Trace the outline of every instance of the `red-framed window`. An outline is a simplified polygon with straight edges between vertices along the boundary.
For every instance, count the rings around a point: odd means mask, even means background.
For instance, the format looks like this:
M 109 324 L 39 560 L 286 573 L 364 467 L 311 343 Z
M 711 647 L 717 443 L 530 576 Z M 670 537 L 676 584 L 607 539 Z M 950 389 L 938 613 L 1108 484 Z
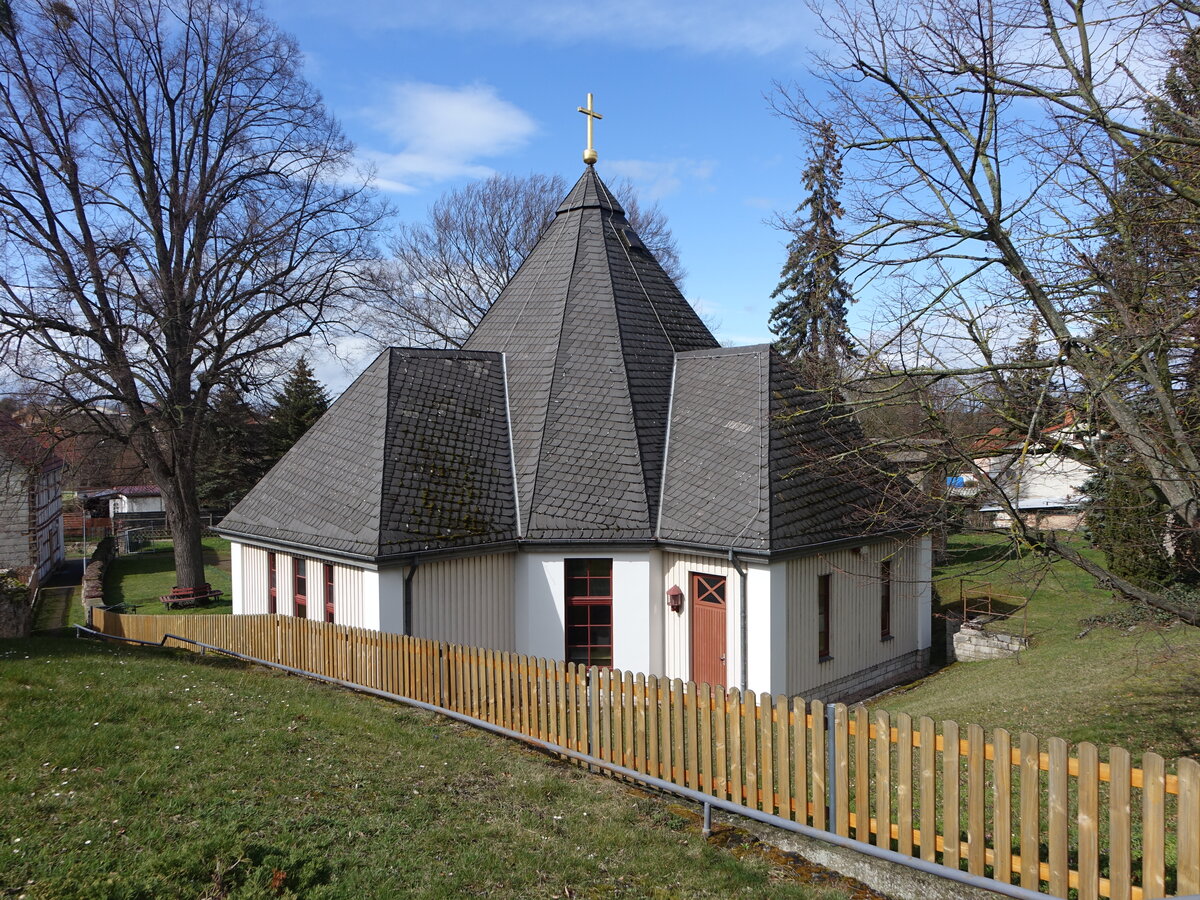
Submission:
M 268 551 L 267 556 L 267 612 L 270 614 L 275 614 L 277 610 L 277 568 L 276 553 Z
M 301 618 L 305 618 L 307 614 L 307 578 L 306 559 L 293 557 L 293 582 L 294 586 L 293 597 L 293 616 Z
M 613 661 L 612 619 L 612 559 L 566 559 L 565 564 L 566 596 L 566 661 L 592 666 L 612 667 Z
M 832 576 L 828 574 L 818 576 L 818 655 L 820 659 L 830 658 L 831 617 L 830 612 L 831 580 Z
M 880 575 L 881 592 L 880 597 L 880 635 L 881 639 L 891 638 L 892 634 L 891 624 L 892 620 L 892 565 L 891 560 L 881 562 Z
M 332 624 L 335 620 L 335 595 L 334 566 L 329 563 L 323 563 L 324 589 L 324 606 L 325 614 L 324 621 Z

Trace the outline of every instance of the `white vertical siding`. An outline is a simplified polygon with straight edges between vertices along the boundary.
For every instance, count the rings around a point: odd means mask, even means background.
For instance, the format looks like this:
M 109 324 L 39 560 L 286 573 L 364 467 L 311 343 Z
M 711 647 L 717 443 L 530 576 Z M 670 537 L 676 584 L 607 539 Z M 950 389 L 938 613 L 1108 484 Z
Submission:
M 919 648 L 921 600 L 927 588 L 928 571 L 922 568 L 924 537 L 902 541 L 888 541 L 863 547 L 860 553 L 850 549 L 818 553 L 788 561 L 788 693 L 803 694 L 818 686 L 873 667 Z M 817 580 L 823 574 L 831 575 L 830 618 L 830 657 L 822 662 L 818 657 Z M 892 559 L 892 590 L 891 639 L 880 638 L 881 563 Z
M 232 546 L 240 557 L 240 572 L 234 571 L 234 614 L 262 614 L 268 612 L 268 550 L 261 547 L 233 542 Z M 335 605 L 335 623 L 366 627 L 363 606 L 363 569 L 345 564 L 334 563 Z M 276 559 L 277 613 L 292 615 L 294 590 L 292 554 L 284 551 L 275 551 Z M 324 560 L 304 556 L 307 562 L 307 601 L 309 617 L 324 621 Z
M 261 614 L 268 612 L 267 595 L 268 569 L 267 564 L 267 551 L 259 547 L 241 544 L 241 578 L 234 583 L 234 612 L 242 614 Z
M 363 597 L 363 570 L 359 568 L 340 564 L 334 564 L 335 624 L 366 627 Z
M 419 565 L 413 580 L 413 599 L 412 626 L 415 635 L 455 643 L 505 650 L 515 650 L 515 553 L 502 553 L 429 562 Z
M 276 614 L 293 616 L 293 560 L 290 554 L 276 551 Z
M 233 614 L 240 614 L 244 612 L 242 606 L 244 602 L 243 577 L 243 545 L 235 541 L 231 541 L 230 544 L 231 600 Z
M 722 575 L 726 576 L 726 611 L 727 619 L 726 644 L 728 680 L 736 684 L 740 670 L 738 625 L 740 613 L 739 602 L 740 579 L 736 570 L 725 559 L 664 551 L 662 566 L 663 573 L 662 594 L 676 584 L 684 593 L 684 604 L 680 613 L 672 612 L 667 604 L 663 603 L 664 666 L 663 674 L 669 678 L 691 679 L 691 619 L 690 572 Z

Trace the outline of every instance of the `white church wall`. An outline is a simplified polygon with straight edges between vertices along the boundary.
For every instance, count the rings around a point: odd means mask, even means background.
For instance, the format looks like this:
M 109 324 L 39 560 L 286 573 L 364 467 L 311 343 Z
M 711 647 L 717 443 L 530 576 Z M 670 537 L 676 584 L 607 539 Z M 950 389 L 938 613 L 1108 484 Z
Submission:
M 290 616 L 294 615 L 293 590 L 293 574 L 294 570 L 293 559 L 290 554 L 277 552 L 275 556 L 276 562 L 276 602 L 275 613 Z
M 375 618 L 377 624 L 370 626 L 384 632 L 403 634 L 405 625 L 405 577 L 408 571 L 406 567 L 396 566 L 381 568 L 376 572 L 375 584 L 378 594 L 377 609 L 367 615 Z
M 747 612 L 747 690 L 757 693 L 785 693 L 787 688 L 787 600 L 786 591 L 787 563 L 742 563 L 746 570 Z M 730 630 L 731 638 L 737 638 L 737 645 L 729 660 L 740 660 L 741 642 L 737 632 L 741 622 L 736 622 Z M 740 669 L 730 671 L 730 680 L 736 684 L 740 677 Z M 735 609 L 734 613 L 740 616 L 740 609 Z
M 564 618 L 565 588 L 563 555 L 559 553 L 518 553 L 516 558 L 515 643 L 516 653 L 561 660 L 564 655 Z
M 363 598 L 364 569 L 335 563 L 334 568 L 334 590 L 335 624 L 362 627 L 367 627 Z
M 613 563 L 613 663 L 617 669 L 646 673 L 651 671 L 651 565 L 649 552 L 631 553 L 612 553 Z
M 324 621 L 324 564 L 329 563 L 334 566 L 335 623 L 377 629 L 378 614 L 368 615 L 363 599 L 364 569 L 326 559 L 305 556 L 307 567 L 307 613 L 310 618 Z M 268 551 L 266 547 L 231 541 L 231 568 L 233 614 L 264 614 L 268 612 Z M 282 550 L 276 550 L 277 614 L 292 615 L 294 609 L 293 554 Z
M 516 557 L 515 640 L 517 653 L 552 659 L 563 659 L 565 654 L 565 558 L 604 558 L 613 560 L 613 661 L 616 668 L 642 672 L 651 671 L 652 650 L 651 645 L 651 552 L 615 551 L 596 546 L 579 553 L 545 552 L 518 553 Z
M 872 671 L 886 674 L 892 666 L 899 673 L 914 653 L 928 646 L 928 627 L 920 624 L 928 615 L 929 538 L 920 537 L 901 541 L 886 541 L 865 546 L 859 551 L 848 549 L 820 552 L 787 561 L 787 623 L 788 645 L 787 692 L 815 699 L 830 699 L 851 694 L 855 685 L 869 685 Z M 830 574 L 829 658 L 818 658 L 818 576 Z M 881 635 L 881 564 L 890 558 L 892 565 L 891 637 Z
M 364 569 L 362 573 L 362 622 L 357 624 L 367 629 L 380 630 L 381 591 L 380 574 L 377 570 L 369 569 Z
M 514 615 L 515 553 L 499 553 L 437 561 L 419 565 L 413 578 L 413 633 L 419 637 L 427 637 L 459 644 L 510 651 L 516 647 Z
M 230 542 L 230 567 L 232 592 L 231 601 L 233 614 L 239 614 L 243 613 L 242 605 L 244 601 L 245 593 L 242 587 L 244 583 L 243 568 L 243 545 L 236 542 Z
M 264 614 L 268 612 L 267 595 L 267 551 L 260 547 L 231 542 L 231 548 L 241 557 L 241 577 L 233 579 L 233 614 Z
M 649 553 L 649 626 L 648 630 L 649 644 L 649 668 L 645 670 L 648 675 L 665 672 L 665 642 L 666 600 L 664 582 L 664 554 L 656 549 Z

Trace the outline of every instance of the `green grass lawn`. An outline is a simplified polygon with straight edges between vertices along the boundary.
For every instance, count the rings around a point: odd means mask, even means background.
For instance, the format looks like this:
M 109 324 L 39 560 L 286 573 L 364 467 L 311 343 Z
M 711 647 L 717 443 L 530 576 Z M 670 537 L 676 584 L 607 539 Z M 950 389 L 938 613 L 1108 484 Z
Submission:
M 1061 562 L 1048 567 L 1042 561 L 1005 552 L 1006 544 L 1000 537 L 960 536 L 951 539 L 949 561 L 935 572 L 935 583 L 950 605 L 958 600 L 958 579 L 992 583 L 1000 590 L 1029 597 L 1027 627 L 1032 640 L 1031 648 L 1010 659 L 955 663 L 913 686 L 878 697 L 870 705 L 894 711 L 1034 733 L 1040 736 L 1123 746 L 1136 756 L 1151 750 L 1170 758 L 1181 756 L 1200 758 L 1200 628 L 1180 625 L 1162 627 L 1147 622 L 1089 628 L 1083 623 L 1088 617 L 1120 610 L 1123 605 L 1076 568 Z M 1019 614 L 1007 623 L 1008 631 L 1020 631 L 1024 627 Z
M 232 594 L 229 541 L 214 537 L 207 537 L 203 539 L 206 580 L 215 588 L 225 593 L 221 602 L 190 609 L 171 609 L 164 607 L 158 598 L 169 593 L 176 584 L 174 561 L 169 543 L 156 542 L 145 550 L 117 557 L 110 566 L 105 581 L 104 601 L 106 605 L 125 603 L 140 605 L 139 614 L 205 614 L 230 613 L 232 609 Z
M 730 897 L 827 898 L 858 896 L 851 890 L 802 886 L 789 870 L 759 855 L 736 856 L 703 840 L 694 817 L 665 801 L 539 755 L 519 745 L 406 707 L 219 658 L 58 638 L 0 642 L 0 795 L 0 894 L 33 898 L 288 897 Z
M 33 625 L 35 631 L 49 630 L 86 623 L 86 614 L 81 601 L 81 588 L 77 586 L 42 588 Z

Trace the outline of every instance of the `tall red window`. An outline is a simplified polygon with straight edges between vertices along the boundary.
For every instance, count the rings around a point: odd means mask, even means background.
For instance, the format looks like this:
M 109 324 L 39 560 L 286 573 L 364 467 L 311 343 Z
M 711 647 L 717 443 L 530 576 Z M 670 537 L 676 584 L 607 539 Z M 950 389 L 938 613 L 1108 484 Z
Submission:
M 334 566 L 329 563 L 323 563 L 324 585 L 324 606 L 325 614 L 324 621 L 332 624 L 335 620 L 335 596 L 334 573 Z
M 892 564 L 890 560 L 881 563 L 880 578 L 881 585 L 880 602 L 880 633 L 881 639 L 891 638 L 892 634 L 891 626 L 892 610 Z
M 818 576 L 818 654 L 820 659 L 830 658 L 830 638 L 831 630 L 830 611 L 831 575 L 826 574 Z
M 277 572 L 276 553 L 268 551 L 267 556 L 267 603 L 268 607 L 267 612 L 270 614 L 275 614 L 277 610 Z
M 294 584 L 293 601 L 293 613 L 295 617 L 305 618 L 307 614 L 307 583 L 306 560 L 302 558 L 293 558 L 293 580 Z
M 610 667 L 613 663 L 612 622 L 612 559 L 567 559 L 565 563 L 566 583 L 566 661 L 592 666 Z

